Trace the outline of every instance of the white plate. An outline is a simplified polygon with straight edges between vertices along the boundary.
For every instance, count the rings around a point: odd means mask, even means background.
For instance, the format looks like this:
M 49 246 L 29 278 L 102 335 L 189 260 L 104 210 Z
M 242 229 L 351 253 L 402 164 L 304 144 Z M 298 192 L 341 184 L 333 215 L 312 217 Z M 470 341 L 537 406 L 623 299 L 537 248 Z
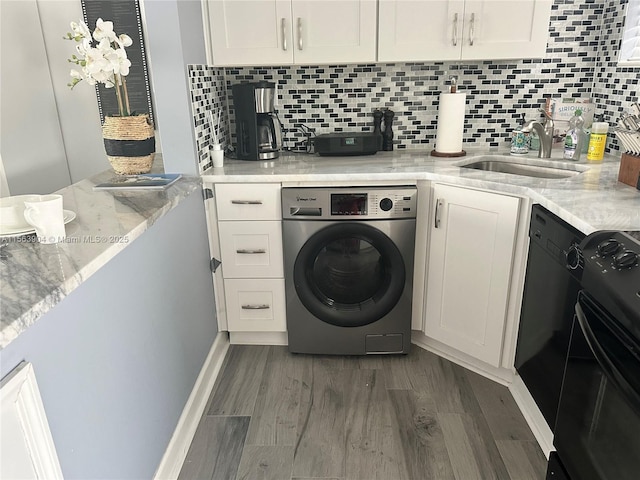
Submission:
M 18 227 L 13 227 L 0 225 L 0 238 L 20 236 L 35 233 L 35 228 L 31 226 L 27 228 L 22 226 Z M 70 222 L 76 218 L 76 213 L 72 211 L 68 210 L 63 210 L 64 220 L 65 225 Z

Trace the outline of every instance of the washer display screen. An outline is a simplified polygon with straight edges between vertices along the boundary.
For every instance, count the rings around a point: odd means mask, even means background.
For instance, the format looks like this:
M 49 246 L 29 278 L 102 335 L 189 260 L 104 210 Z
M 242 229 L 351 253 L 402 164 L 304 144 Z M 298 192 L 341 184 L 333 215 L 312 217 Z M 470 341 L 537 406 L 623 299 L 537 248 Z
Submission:
M 352 194 L 331 194 L 331 215 L 336 216 L 367 215 L 367 193 L 360 193 L 356 194 L 350 193 Z

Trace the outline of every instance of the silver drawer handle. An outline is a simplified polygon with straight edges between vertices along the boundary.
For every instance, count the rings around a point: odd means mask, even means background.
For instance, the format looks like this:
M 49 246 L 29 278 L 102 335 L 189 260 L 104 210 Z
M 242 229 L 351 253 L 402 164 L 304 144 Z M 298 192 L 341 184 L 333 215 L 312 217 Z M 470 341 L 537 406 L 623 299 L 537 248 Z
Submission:
M 436 201 L 435 214 L 435 220 L 434 227 L 436 228 L 440 228 L 441 220 L 441 213 L 444 206 L 444 199 L 437 199 Z
M 282 43 L 282 47 L 283 51 L 287 51 L 286 27 L 286 20 L 285 18 L 281 18 L 281 25 Z
M 271 307 L 267 304 L 254 304 L 252 305 L 243 305 L 242 304 L 241 309 L 248 310 L 261 310 L 268 309 Z
M 458 13 L 455 13 L 454 16 L 453 21 L 452 40 L 452 44 L 453 46 L 457 46 L 457 39 L 458 19 Z
M 258 200 L 231 200 L 232 205 L 233 204 L 240 205 L 262 205 L 263 203 L 262 201 Z
M 267 250 L 263 249 L 239 249 L 235 251 L 237 252 L 235 253 L 242 254 L 265 254 Z

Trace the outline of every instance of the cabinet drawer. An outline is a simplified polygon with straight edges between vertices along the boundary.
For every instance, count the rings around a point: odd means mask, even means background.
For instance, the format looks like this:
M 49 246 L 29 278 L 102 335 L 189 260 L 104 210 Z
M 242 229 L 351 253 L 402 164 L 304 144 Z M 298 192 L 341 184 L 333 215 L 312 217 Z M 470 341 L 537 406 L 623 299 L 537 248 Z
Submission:
M 219 233 L 222 262 L 222 269 L 224 278 L 283 278 L 282 234 L 280 221 L 254 221 L 252 222 L 219 222 Z
M 284 279 L 232 279 L 225 281 L 225 296 L 227 311 L 229 331 L 243 332 L 284 332 L 286 329 Z
M 216 184 L 215 188 L 216 204 L 218 216 L 218 220 L 281 220 L 281 213 L 280 184 Z

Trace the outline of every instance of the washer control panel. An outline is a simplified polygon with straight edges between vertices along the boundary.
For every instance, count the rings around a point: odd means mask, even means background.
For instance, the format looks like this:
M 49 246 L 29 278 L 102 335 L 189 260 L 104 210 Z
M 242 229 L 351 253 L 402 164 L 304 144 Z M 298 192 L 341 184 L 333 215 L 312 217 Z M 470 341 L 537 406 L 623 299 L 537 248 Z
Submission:
M 300 188 L 294 187 L 282 189 L 282 206 L 283 220 L 291 219 L 342 220 L 405 218 L 416 218 L 417 190 L 414 186 L 400 187 L 388 187 L 336 187 Z

